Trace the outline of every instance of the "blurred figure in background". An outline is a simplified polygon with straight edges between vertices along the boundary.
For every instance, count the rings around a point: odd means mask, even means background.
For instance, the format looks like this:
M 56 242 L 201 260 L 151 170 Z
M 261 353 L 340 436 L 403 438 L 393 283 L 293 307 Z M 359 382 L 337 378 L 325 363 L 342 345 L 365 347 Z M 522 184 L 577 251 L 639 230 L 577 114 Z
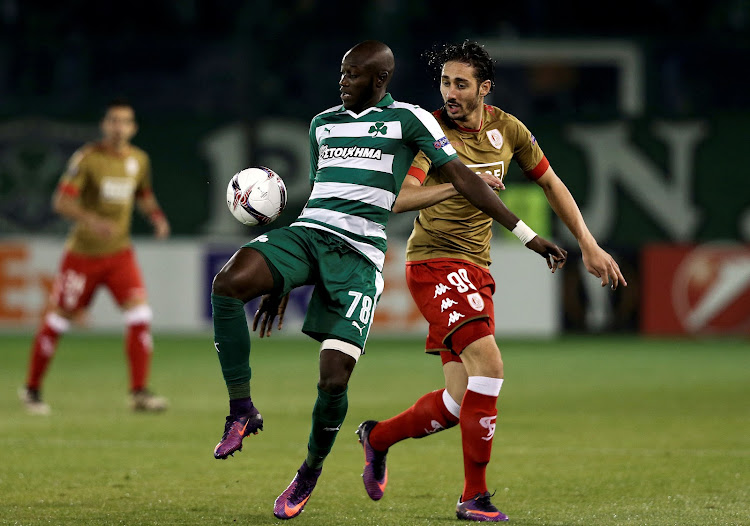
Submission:
M 387 482 L 386 455 L 389 447 L 405 438 L 420 438 L 460 424 L 464 460 L 465 484 L 457 505 L 457 518 L 474 521 L 505 521 L 509 519 L 492 504 L 486 482 L 486 472 L 496 425 L 497 403 L 504 377 L 501 354 L 494 337 L 494 280 L 489 271 L 492 218 L 476 208 L 453 188 L 448 178 L 433 166 L 428 158 L 418 153 L 409 171 L 393 208 L 394 212 L 421 209 L 407 244 L 407 284 L 422 314 L 430 324 L 425 352 L 441 355 L 446 388 L 425 394 L 403 413 L 381 422 L 370 420 L 363 422 L 357 431 L 365 451 L 366 463 L 363 474 L 366 492 L 374 501 L 382 498 Z M 615 260 L 598 245 L 586 226 L 576 203 L 565 185 L 554 172 L 533 135 L 518 119 L 496 107 L 484 104 L 484 98 L 494 88 L 494 63 L 485 49 L 476 43 L 467 41 L 462 44 L 448 45 L 430 55 L 430 64 L 439 71 L 440 89 L 445 106 L 433 113 L 463 163 L 479 173 L 488 172 L 502 181 L 513 158 L 527 176 L 542 188 L 551 206 L 578 241 L 587 270 L 613 289 L 627 284 Z M 537 235 L 521 221 L 513 231 L 525 244 Z
M 19 389 L 19 397 L 29 413 L 47 415 L 51 409 L 41 398 L 42 381 L 54 355 L 60 336 L 69 330 L 72 321 L 88 307 L 96 290 L 101 286 L 107 287 L 124 314 L 126 326 L 125 349 L 130 368 L 130 408 L 139 411 L 160 411 L 167 408 L 167 399 L 152 394 L 147 387 L 152 352 L 152 338 L 150 328 L 152 316 L 139 266 L 136 260 L 130 236 L 133 204 L 152 222 L 157 239 L 166 239 L 170 233 L 170 226 L 152 191 L 149 156 L 130 142 L 138 130 L 133 107 L 127 100 L 117 99 L 108 104 L 101 124 L 102 140 L 82 147 L 72 156 L 53 197 L 53 210 L 73 222 L 50 299 L 50 306 L 37 332 L 33 343 L 25 386 Z

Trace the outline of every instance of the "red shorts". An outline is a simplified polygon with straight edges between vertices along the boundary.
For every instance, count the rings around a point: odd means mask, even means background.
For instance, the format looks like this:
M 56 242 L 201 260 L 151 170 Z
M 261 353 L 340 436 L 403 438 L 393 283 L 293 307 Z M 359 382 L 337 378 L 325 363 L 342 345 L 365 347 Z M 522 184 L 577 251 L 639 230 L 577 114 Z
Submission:
M 429 331 L 426 340 L 426 351 L 433 353 L 440 352 L 444 363 L 448 361 L 460 361 L 458 356 L 466 346 L 484 336 L 494 334 L 494 306 L 492 298 L 495 288 L 495 282 L 488 270 L 462 260 L 435 259 L 423 262 L 406 262 L 406 281 L 412 295 L 420 311 L 429 324 Z
M 99 256 L 94 256 L 65 252 L 55 282 L 52 293 L 52 301 L 53 305 L 67 312 L 73 312 L 88 307 L 97 288 L 102 284 L 108 288 L 118 304 L 122 305 L 130 300 L 145 299 L 145 287 L 132 247 L 114 254 Z

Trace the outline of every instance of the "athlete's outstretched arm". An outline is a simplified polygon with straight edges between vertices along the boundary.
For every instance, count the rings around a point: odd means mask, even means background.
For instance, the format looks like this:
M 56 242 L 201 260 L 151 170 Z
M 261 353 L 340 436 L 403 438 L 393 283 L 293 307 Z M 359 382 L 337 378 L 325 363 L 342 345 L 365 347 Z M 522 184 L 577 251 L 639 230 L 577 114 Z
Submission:
M 153 193 L 149 193 L 137 198 L 136 203 L 137 207 L 144 217 L 148 218 L 154 228 L 155 236 L 159 239 L 166 239 L 170 234 L 170 225 Z
M 578 206 L 568 188 L 550 166 L 546 171 L 536 182 L 542 188 L 551 207 L 564 223 L 577 240 L 581 249 L 583 262 L 588 272 L 601 279 L 602 287 L 610 284 L 612 289 L 616 289 L 620 283 L 627 287 L 626 281 L 613 257 L 599 246 L 587 227 Z
M 480 182 L 481 178 L 455 158 L 444 165 L 439 169 L 449 178 L 455 188 L 476 207 L 490 216 L 513 233 L 517 226 L 525 229 L 526 235 L 518 235 L 526 247 L 538 253 L 547 261 L 547 265 L 553 272 L 564 265 L 567 255 L 565 250 L 537 235 L 522 223 L 517 216 L 510 211 L 499 197 L 492 191 L 488 185 Z
M 440 172 L 448 178 L 459 193 L 468 199 L 475 207 L 484 212 L 497 221 L 511 232 L 515 228 L 519 221 L 518 217 L 508 209 L 501 199 L 491 190 L 487 184 L 480 184 L 481 178 L 457 159 L 453 159 L 439 168 Z
M 404 180 L 397 198 L 392 209 L 393 213 L 399 213 L 423 209 L 460 194 L 451 183 L 446 183 L 428 186 L 423 186 L 419 179 L 411 175 L 407 175 Z M 478 176 L 493 189 L 504 189 L 505 187 L 499 178 L 489 173 Z

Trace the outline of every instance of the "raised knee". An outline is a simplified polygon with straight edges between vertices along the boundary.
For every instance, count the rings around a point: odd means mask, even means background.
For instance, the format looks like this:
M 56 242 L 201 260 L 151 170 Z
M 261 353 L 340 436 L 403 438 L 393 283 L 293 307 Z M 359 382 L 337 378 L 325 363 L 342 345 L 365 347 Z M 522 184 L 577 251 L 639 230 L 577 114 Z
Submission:
M 240 299 L 239 296 L 239 289 L 238 285 L 230 272 L 225 269 L 221 269 L 215 276 L 212 283 L 212 293 L 216 295 Z

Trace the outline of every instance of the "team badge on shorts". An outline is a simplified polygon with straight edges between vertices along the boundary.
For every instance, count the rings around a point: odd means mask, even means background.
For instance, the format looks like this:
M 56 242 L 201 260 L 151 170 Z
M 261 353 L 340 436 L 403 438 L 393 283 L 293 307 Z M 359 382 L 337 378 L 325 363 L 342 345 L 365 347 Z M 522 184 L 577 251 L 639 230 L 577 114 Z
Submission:
M 466 296 L 467 299 L 471 307 L 475 310 L 480 312 L 484 309 L 485 303 L 479 292 L 476 292 Z
M 499 130 L 495 129 L 491 129 L 486 132 L 488 138 L 493 146 L 498 150 L 502 148 L 503 144 L 503 138 Z

